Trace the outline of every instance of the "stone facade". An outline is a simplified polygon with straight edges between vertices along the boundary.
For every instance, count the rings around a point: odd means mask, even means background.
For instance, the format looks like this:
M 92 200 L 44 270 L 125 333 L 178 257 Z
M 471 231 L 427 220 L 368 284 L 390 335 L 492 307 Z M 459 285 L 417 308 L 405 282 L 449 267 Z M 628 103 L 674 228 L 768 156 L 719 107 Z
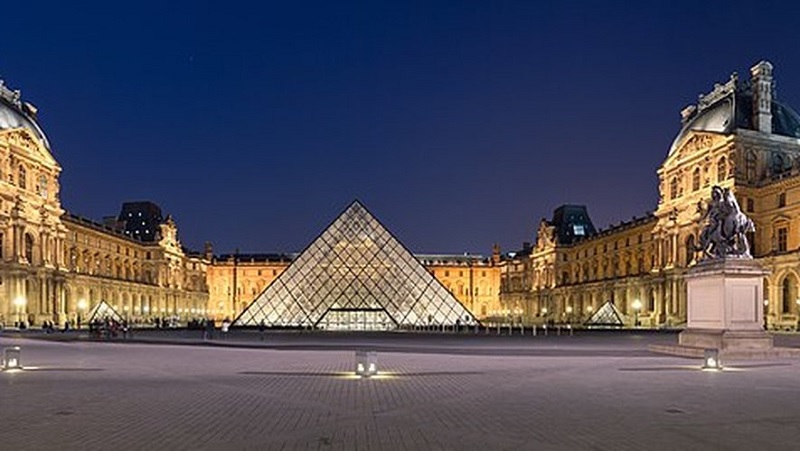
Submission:
M 800 116 L 775 98 L 771 63 L 761 62 L 752 68 L 750 80 L 742 81 L 734 74 L 726 84 L 716 84 L 713 90 L 682 111 L 682 130 L 671 146 L 666 159 L 658 169 L 660 199 L 654 213 L 619 224 L 574 242 L 561 242 L 552 221 L 541 220 L 535 246 L 503 261 L 501 303 L 507 308 L 524 310 L 525 321 L 581 322 L 603 302 L 612 301 L 628 318 L 629 323 L 649 327 L 680 325 L 686 322 L 686 269 L 694 265 L 699 256 L 695 249 L 701 228 L 700 221 L 713 184 L 732 190 L 745 213 L 755 221 L 756 232 L 750 236 L 753 256 L 771 274 L 764 279 L 765 321 L 770 328 L 795 328 L 799 322 L 800 234 Z
M 275 279 L 289 266 L 296 254 L 236 254 L 209 257 L 212 261 L 208 268 L 207 276 L 209 291 L 207 310 L 212 317 L 218 320 L 235 318 Z M 484 319 L 499 315 L 501 310 L 499 302 L 500 258 L 498 248 L 492 258 L 470 255 L 415 255 L 424 266 L 465 306 L 479 319 Z
M 19 91 L 11 91 L 0 81 L 0 217 L 0 325 L 41 325 L 46 321 L 61 326 L 68 320 L 75 324 L 102 299 L 106 301 L 132 322 L 145 321 L 154 317 L 175 316 L 185 318 L 204 315 L 207 302 L 206 274 L 208 262 L 198 255 L 187 255 L 177 238 L 177 226 L 170 218 L 161 224 L 157 240 L 148 242 L 133 239 L 116 230 L 65 212 L 60 203 L 58 178 L 61 168 L 51 154 L 48 140 L 36 122 L 36 108 L 22 100 Z

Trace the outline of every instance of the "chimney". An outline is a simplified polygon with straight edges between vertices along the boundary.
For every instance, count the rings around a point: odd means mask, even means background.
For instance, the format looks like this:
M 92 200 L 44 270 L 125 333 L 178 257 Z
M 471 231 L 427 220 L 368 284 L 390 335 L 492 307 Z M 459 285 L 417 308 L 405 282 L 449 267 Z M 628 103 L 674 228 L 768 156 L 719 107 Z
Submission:
M 492 247 L 492 263 L 495 265 L 499 264 L 501 259 L 501 254 L 500 247 L 499 245 L 495 243 Z
M 751 68 L 751 80 L 753 95 L 753 111 L 752 115 L 753 119 L 753 128 L 758 131 L 764 133 L 772 133 L 772 116 L 771 112 L 772 92 L 772 81 L 773 83 L 772 73 L 773 65 L 766 61 L 762 61 Z
M 213 260 L 213 246 L 211 242 L 210 241 L 206 241 L 204 245 L 204 258 L 209 261 L 209 262 Z

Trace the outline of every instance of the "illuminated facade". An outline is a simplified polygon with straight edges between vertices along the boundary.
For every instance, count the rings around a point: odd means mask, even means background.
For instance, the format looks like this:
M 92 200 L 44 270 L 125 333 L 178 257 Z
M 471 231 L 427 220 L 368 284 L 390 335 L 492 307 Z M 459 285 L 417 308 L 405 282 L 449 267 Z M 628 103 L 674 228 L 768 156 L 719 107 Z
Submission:
M 215 320 L 231 319 L 239 316 L 253 300 L 291 264 L 297 254 L 226 254 L 212 257 L 210 248 L 207 259 L 212 262 L 208 267 L 207 276 L 209 292 L 209 302 L 206 310 Z M 436 279 L 480 320 L 493 320 L 503 315 L 499 300 L 500 286 L 500 250 L 496 247 L 491 258 L 478 255 L 448 255 L 414 254 L 418 261 L 423 264 Z
M 474 316 L 406 249 L 358 202 L 354 202 L 316 239 L 254 300 L 236 320 L 234 324 L 244 326 L 312 327 L 328 330 L 388 330 L 418 326 L 471 325 L 476 323 Z
M 51 154 L 48 140 L 36 121 L 36 108 L 21 99 L 20 91 L 10 90 L 0 81 L 0 325 L 40 325 L 47 321 L 60 326 L 69 321 L 76 323 L 102 301 L 106 301 L 130 321 L 142 321 L 155 316 L 200 316 L 207 305 L 206 271 L 208 262 L 200 256 L 189 255 L 180 247 L 175 223 L 170 218 L 159 224 L 152 241 L 138 240 L 112 228 L 66 213 L 60 205 L 58 179 L 61 168 Z
M 501 271 L 501 302 L 506 310 L 521 311 L 521 321 L 582 322 L 607 301 L 612 301 L 631 326 L 636 322 L 645 327 L 683 324 L 686 320 L 686 289 L 683 275 L 699 256 L 695 249 L 701 226 L 699 222 L 712 185 L 719 185 L 734 192 L 742 208 L 756 223 L 756 233 L 750 236 L 754 257 L 771 273 L 765 280 L 765 322 L 772 328 L 793 328 L 800 322 L 798 284 L 800 276 L 800 116 L 775 98 L 771 63 L 762 62 L 752 67 L 750 80 L 741 80 L 734 74 L 727 83 L 716 85 L 713 90 L 682 111 L 682 129 L 670 147 L 666 159 L 658 170 L 660 199 L 655 212 L 598 232 L 568 237 L 563 232 L 574 224 L 568 218 L 541 220 L 535 243 L 504 261 Z

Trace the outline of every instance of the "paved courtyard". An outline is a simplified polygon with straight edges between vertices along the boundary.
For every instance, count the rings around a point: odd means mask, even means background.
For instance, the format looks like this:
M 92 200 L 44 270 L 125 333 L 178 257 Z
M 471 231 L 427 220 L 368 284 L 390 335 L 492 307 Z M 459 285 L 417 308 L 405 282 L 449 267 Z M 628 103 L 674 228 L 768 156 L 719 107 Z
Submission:
M 268 336 L 263 348 L 240 337 L 222 346 L 208 346 L 177 333 L 168 337 L 143 334 L 141 342 L 50 341 L 1 336 L 0 347 L 21 345 L 26 372 L 0 374 L 0 449 L 365 449 L 798 449 L 800 445 L 800 360 L 729 362 L 725 372 L 698 371 L 700 361 L 650 354 L 646 345 L 674 339 L 674 335 L 605 335 L 581 337 L 408 337 L 397 339 L 390 337 L 310 335 L 300 339 L 293 335 Z M 353 350 L 361 345 L 383 350 L 378 354 L 381 375 L 370 380 L 352 377 Z M 165 344 L 170 337 L 184 344 Z M 157 337 L 162 343 L 146 343 Z

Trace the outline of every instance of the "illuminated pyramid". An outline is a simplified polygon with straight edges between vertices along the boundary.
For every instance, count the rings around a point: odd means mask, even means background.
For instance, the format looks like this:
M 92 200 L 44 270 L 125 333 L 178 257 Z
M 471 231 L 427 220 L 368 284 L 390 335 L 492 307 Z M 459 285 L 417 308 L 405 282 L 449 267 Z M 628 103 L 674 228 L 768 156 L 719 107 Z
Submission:
M 612 302 L 608 301 L 599 308 L 584 324 L 589 327 L 609 328 L 622 327 L 624 324 L 623 316 Z
M 476 324 L 474 316 L 389 232 L 356 200 L 296 258 L 292 264 L 259 295 L 235 321 L 234 325 L 247 326 L 305 327 L 310 326 L 330 330 L 385 330 L 411 326 L 433 325 Z
M 123 319 L 116 311 L 116 310 L 105 301 L 101 300 L 95 307 L 90 310 L 88 314 L 89 322 L 93 322 L 96 320 L 102 321 L 106 319 L 112 320 L 122 324 Z

